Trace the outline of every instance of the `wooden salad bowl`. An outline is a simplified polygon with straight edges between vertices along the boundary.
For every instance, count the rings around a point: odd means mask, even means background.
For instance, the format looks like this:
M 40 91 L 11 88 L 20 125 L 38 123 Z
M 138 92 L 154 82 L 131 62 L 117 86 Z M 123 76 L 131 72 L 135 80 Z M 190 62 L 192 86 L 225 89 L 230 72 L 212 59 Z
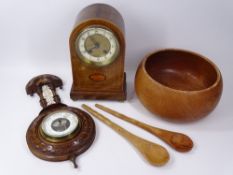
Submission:
M 163 50 L 160 50 L 145 57 L 140 64 L 137 70 L 135 78 L 135 89 L 139 99 L 145 107 L 153 113 L 167 119 L 183 122 L 199 119 L 207 115 L 215 108 L 219 101 L 222 93 L 223 84 L 221 74 L 219 70 L 215 64 L 205 57 L 189 51 L 174 49 L 167 49 Z

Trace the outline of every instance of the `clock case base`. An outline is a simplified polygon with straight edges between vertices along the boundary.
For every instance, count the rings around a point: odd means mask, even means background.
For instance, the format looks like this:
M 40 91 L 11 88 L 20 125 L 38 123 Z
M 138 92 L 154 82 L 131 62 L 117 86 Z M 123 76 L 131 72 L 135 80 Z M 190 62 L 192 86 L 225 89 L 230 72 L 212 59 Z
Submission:
M 110 100 L 125 101 L 126 99 L 127 94 L 126 83 L 126 73 L 124 73 L 124 76 L 123 89 L 118 91 L 112 91 L 108 90 L 104 91 L 97 91 L 99 90 L 93 91 L 88 91 L 76 89 L 74 85 L 72 85 L 70 96 L 72 100 L 86 99 L 95 100 Z

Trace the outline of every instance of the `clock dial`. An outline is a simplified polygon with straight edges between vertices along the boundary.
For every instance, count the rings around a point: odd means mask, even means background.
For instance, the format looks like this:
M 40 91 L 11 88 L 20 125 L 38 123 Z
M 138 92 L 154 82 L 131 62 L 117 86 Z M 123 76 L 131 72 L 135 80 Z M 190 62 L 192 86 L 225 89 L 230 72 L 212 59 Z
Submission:
M 79 35 L 76 40 L 75 45 L 77 53 L 82 60 L 87 63 L 96 65 L 97 66 L 104 66 L 109 64 L 113 62 L 117 56 L 119 52 L 119 44 L 117 39 L 114 34 L 110 31 L 99 27 L 93 27 L 85 29 L 83 32 L 82 31 Z
M 44 134 L 52 138 L 62 138 L 68 136 L 74 132 L 78 127 L 79 121 L 77 115 L 69 111 L 61 110 L 50 114 L 44 118 L 41 124 L 41 128 Z

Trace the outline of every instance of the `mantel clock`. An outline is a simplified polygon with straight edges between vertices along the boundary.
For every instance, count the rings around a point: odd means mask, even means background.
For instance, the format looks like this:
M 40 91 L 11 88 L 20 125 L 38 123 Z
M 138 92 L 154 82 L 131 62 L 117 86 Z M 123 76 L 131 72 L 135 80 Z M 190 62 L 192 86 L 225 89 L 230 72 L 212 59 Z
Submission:
M 73 79 L 73 83 L 70 95 L 73 100 L 84 99 L 95 99 L 118 100 L 126 100 L 126 75 L 124 71 L 125 44 L 124 31 L 124 22 L 122 17 L 118 11 L 109 5 L 103 4 L 93 4 L 83 9 L 78 16 L 73 30 L 70 37 L 70 49 Z

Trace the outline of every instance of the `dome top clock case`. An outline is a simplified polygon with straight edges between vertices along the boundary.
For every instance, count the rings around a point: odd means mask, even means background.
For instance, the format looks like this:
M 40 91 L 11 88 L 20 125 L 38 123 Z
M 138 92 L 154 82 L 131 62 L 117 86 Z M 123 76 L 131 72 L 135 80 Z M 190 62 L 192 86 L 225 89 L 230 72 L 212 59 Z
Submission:
M 26 138 L 28 146 L 32 153 L 36 156 L 42 159 L 50 161 L 58 161 L 71 160 L 74 164 L 75 167 L 78 167 L 75 161 L 77 156 L 78 156 L 89 148 L 94 140 L 95 136 L 95 125 L 93 119 L 85 112 L 77 108 L 70 107 L 66 105 L 61 103 L 59 97 L 56 93 L 56 88 L 58 87 L 62 88 L 62 83 L 61 79 L 55 76 L 51 75 L 41 75 L 34 78 L 27 83 L 26 90 L 27 94 L 32 95 L 36 92 L 40 98 L 40 103 L 43 108 L 36 119 L 32 122 L 27 131 Z
M 70 96 L 73 100 L 82 99 L 96 99 L 119 100 L 126 100 L 126 76 L 124 72 L 125 43 L 124 32 L 124 22 L 122 17 L 116 9 L 106 4 L 93 4 L 83 9 L 79 14 L 76 21 L 75 26 L 70 36 L 70 49 L 73 79 L 73 83 Z

